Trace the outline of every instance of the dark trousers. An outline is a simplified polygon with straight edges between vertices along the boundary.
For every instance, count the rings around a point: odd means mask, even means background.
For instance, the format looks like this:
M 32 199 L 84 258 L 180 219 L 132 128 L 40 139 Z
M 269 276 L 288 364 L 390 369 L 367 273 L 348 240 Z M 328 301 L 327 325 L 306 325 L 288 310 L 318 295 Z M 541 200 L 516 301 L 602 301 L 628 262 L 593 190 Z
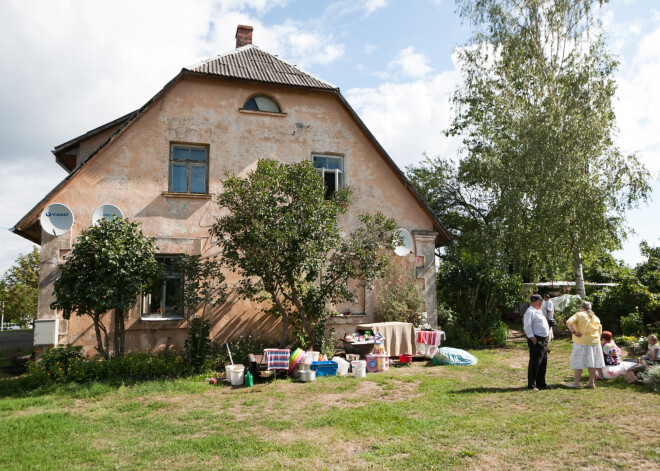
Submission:
M 547 349 L 548 341 L 546 337 L 540 337 L 536 336 L 536 343 L 533 343 L 531 339 L 527 339 L 530 355 L 528 367 L 528 387 L 531 388 L 535 386 L 541 388 L 548 386 L 545 379 L 547 364 Z

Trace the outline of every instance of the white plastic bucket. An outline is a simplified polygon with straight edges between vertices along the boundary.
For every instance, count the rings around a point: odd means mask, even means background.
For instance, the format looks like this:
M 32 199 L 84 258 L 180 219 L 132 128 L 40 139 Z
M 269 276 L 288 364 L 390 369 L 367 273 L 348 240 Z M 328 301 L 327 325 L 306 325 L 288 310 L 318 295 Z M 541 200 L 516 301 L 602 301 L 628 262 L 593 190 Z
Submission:
M 305 355 L 304 363 L 311 365 L 312 363 L 313 362 L 318 361 L 319 353 L 320 352 L 311 351 L 307 351 Z
M 239 386 L 243 385 L 244 381 L 244 365 L 228 365 L 226 367 L 227 381 L 231 383 L 232 386 Z
M 337 371 L 337 375 L 347 375 L 350 364 L 347 361 L 340 357 L 335 356 L 331 360 L 336 362 L 338 366 Z
M 351 361 L 352 370 L 353 372 L 353 376 L 356 377 L 361 378 L 366 377 L 366 361 L 362 360 Z

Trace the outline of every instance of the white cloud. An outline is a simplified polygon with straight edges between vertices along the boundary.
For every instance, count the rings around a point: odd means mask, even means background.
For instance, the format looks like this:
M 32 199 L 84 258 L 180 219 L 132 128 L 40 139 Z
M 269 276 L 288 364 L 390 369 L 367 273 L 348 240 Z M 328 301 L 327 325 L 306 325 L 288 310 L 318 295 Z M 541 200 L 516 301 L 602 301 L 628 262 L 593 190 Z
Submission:
M 423 54 L 419 53 L 415 53 L 413 47 L 409 47 L 400 51 L 398 55 L 388 66 L 389 69 L 399 69 L 403 75 L 413 78 L 423 78 L 433 70 L 427 63 L 429 59 Z
M 445 137 L 441 132 L 449 126 L 451 115 L 449 99 L 457 84 L 458 73 L 454 71 L 436 75 L 428 79 L 404 83 L 386 83 L 375 88 L 349 89 L 346 94 L 348 101 L 356 110 L 370 130 L 390 155 L 401 168 L 419 162 L 424 151 L 430 156 L 440 155 L 450 158 L 454 158 L 460 143 L 458 139 Z
M 368 55 L 369 55 L 378 50 L 378 46 L 373 44 L 368 44 L 364 46 L 364 53 Z
M 367 15 L 368 15 L 379 9 L 387 6 L 387 0 L 362 0 L 362 7 L 365 11 Z
M 177 0 L 94 0 L 59 0 L 55 2 L 22 0 L 0 2 L 0 61 L 3 65 L 3 78 L 0 84 L 0 121 L 0 160 L 3 166 L 3 180 L 0 188 L 0 277 L 20 252 L 29 252 L 31 244 L 7 231 L 66 175 L 55 163 L 50 151 L 55 146 L 136 109 L 145 103 L 184 67 L 234 49 L 236 26 L 242 24 L 254 26 L 253 41 L 256 45 L 302 67 L 311 64 L 326 64 L 343 57 L 343 46 L 311 21 L 268 26 L 262 23 L 261 14 L 286 5 L 289 0 L 191 0 L 184 3 Z
M 255 38 L 254 43 L 270 53 L 276 54 L 288 61 L 303 68 L 316 64 L 324 65 L 337 60 L 344 56 L 345 49 L 343 44 L 335 43 L 332 35 L 325 35 L 319 34 L 319 30 L 305 23 L 288 21 L 284 24 L 268 28 L 262 27 L 263 31 L 262 35 L 263 41 L 258 43 Z
M 658 78 L 660 74 L 660 28 L 648 33 L 639 39 L 633 54 L 622 67 L 617 78 L 618 82 L 617 99 L 615 106 L 617 121 L 620 129 L 619 144 L 624 152 L 639 151 L 640 156 L 646 165 L 654 172 L 660 171 L 660 118 L 658 111 L 660 107 L 660 90 L 658 86 Z

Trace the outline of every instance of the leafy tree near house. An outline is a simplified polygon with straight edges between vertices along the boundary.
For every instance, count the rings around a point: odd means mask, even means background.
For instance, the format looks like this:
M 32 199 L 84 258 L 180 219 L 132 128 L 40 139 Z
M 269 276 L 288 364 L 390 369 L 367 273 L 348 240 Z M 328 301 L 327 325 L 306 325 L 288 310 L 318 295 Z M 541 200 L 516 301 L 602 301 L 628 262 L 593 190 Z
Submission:
M 332 197 L 326 199 L 326 189 L 323 180 L 309 162 L 286 164 L 264 159 L 245 178 L 231 177 L 223 182 L 224 190 L 218 197 L 218 202 L 224 213 L 211 228 L 211 234 L 216 237 L 224 265 L 241 275 L 237 290 L 244 298 L 267 303 L 267 310 L 282 318 L 283 329 L 280 345 L 287 342 L 289 325 L 300 326 L 303 336 L 316 348 L 322 341 L 319 326 L 323 326 L 329 316 L 328 304 L 356 300 L 355 288 L 362 285 L 371 288 L 374 280 L 386 273 L 389 263 L 388 256 L 394 237 L 395 222 L 379 214 L 358 216 L 362 224 L 352 233 L 343 235 L 338 218 L 345 213 L 350 201 L 350 192 L 345 189 L 337 190 Z M 357 280 L 357 286 L 349 288 L 349 280 Z
M 54 295 L 56 299 L 51 305 L 51 309 L 63 310 L 63 316 L 66 320 L 74 313 L 79 316 L 91 316 L 97 340 L 97 351 L 106 359 L 110 357 L 109 332 L 102 320 L 103 315 L 110 310 L 114 310 L 113 352 L 115 356 L 123 356 L 125 347 L 124 313 L 135 305 L 139 295 L 146 294 L 153 282 L 160 274 L 160 267 L 156 260 L 153 239 L 145 236 L 138 228 L 138 224 L 122 218 L 116 218 L 112 221 L 103 220 L 84 231 L 78 238 L 61 269 L 59 278 L 54 282 Z
M 475 29 L 471 43 L 459 50 L 459 61 L 464 79 L 452 98 L 455 115 L 447 134 L 463 137 L 464 154 L 456 166 L 433 161 L 423 164 L 429 172 L 420 172 L 422 193 L 438 196 L 438 216 L 444 221 L 455 222 L 465 249 L 504 263 L 508 269 L 530 281 L 569 270 L 574 273 L 579 292 L 584 295 L 582 269 L 583 255 L 616 249 L 625 235 L 625 211 L 647 198 L 649 173 L 634 155 L 623 155 L 614 144 L 616 128 L 613 100 L 616 88 L 614 74 L 617 64 L 605 47 L 604 39 L 598 28 L 597 9 L 606 0 L 457 0 L 457 10 Z M 428 184 L 435 173 L 441 174 L 439 191 Z M 451 198 L 440 202 L 445 193 Z
M 15 322 L 21 324 L 25 324 L 36 318 L 37 314 L 39 271 L 40 252 L 35 246 L 30 253 L 25 255 L 21 254 L 16 260 L 13 266 L 8 269 L 0 281 L 0 301 L 4 301 L 4 306 L 5 322 Z

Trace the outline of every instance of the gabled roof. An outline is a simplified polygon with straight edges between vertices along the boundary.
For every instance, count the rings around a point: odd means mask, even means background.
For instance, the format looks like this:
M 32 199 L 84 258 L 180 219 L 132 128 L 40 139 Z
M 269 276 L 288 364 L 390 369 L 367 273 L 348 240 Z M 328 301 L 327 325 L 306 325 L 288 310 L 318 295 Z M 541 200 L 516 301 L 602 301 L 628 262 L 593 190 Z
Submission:
M 296 88 L 307 88 L 336 96 L 340 103 L 407 189 L 426 211 L 433 222 L 434 227 L 438 234 L 436 238 L 436 247 L 449 244 L 451 239 L 447 231 L 421 196 L 341 94 L 338 87 L 319 79 L 272 55 L 265 52 L 250 44 L 239 48 L 232 52 L 184 69 L 138 110 L 89 132 L 93 133 L 118 125 L 118 129 L 63 180 L 54 188 L 13 227 L 11 231 L 37 244 L 41 244 L 41 234 L 38 218 L 49 199 L 66 185 L 94 158 L 102 153 L 109 146 L 127 129 L 137 121 L 164 95 L 180 80 L 187 75 L 207 77 L 211 79 L 247 81 L 253 81 Z M 81 138 L 76 138 L 58 146 L 58 150 L 70 146 Z
M 185 70 L 223 77 L 302 87 L 319 89 L 338 90 L 335 86 L 303 71 L 287 62 L 261 50 L 256 46 L 249 44 L 224 55 L 220 55 L 215 59 L 209 60 L 183 69 Z

